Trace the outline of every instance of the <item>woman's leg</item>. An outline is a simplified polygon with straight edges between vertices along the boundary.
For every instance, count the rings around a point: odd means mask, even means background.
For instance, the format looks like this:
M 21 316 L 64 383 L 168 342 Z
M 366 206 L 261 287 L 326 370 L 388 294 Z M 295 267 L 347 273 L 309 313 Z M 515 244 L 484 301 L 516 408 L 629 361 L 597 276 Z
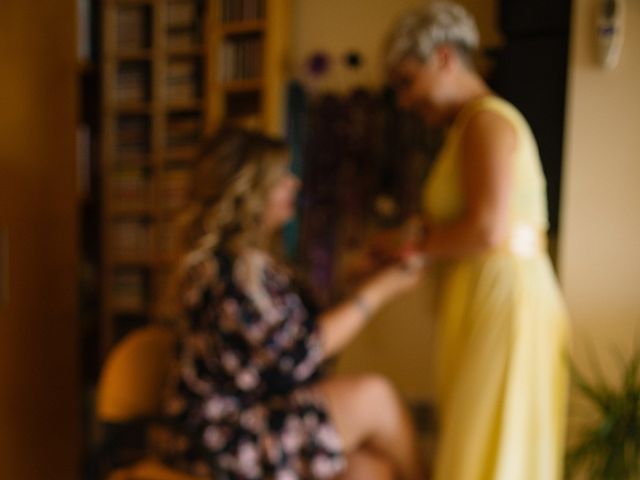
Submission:
M 364 447 L 380 454 L 391 462 L 403 480 L 423 480 L 425 476 L 419 458 L 415 431 L 410 417 L 401 400 L 392 385 L 383 377 L 375 375 L 358 375 L 328 379 L 320 383 L 318 388 L 327 400 L 329 413 L 342 439 L 348 454 L 353 453 Z
M 339 476 L 337 480 L 394 480 L 394 467 L 388 460 L 381 455 L 366 448 L 361 448 L 348 455 L 348 467 L 346 472 Z

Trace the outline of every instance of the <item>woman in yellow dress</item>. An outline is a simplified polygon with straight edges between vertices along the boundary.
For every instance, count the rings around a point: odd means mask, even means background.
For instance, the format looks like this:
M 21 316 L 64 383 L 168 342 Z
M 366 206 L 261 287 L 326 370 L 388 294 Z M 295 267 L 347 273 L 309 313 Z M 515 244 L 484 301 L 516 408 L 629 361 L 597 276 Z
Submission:
M 568 324 L 566 311 L 546 248 L 547 213 L 546 187 L 535 140 L 525 119 L 511 104 L 493 94 L 472 65 L 472 56 L 479 43 L 475 21 L 461 6 L 448 2 L 438 2 L 405 14 L 390 33 L 386 47 L 387 64 L 399 105 L 418 114 L 428 126 L 447 126 L 446 140 L 424 187 L 423 201 L 426 235 L 421 247 L 439 275 L 439 334 L 437 359 L 440 427 L 435 466 L 435 480 L 554 480 L 562 477 L 568 375 L 565 354 L 568 337 Z

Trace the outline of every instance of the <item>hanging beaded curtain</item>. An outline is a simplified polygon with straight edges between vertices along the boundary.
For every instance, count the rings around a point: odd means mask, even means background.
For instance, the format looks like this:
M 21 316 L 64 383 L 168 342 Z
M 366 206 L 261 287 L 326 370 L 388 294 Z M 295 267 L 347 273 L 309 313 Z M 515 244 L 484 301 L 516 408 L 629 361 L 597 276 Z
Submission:
M 344 251 L 361 249 L 374 231 L 400 224 L 409 216 L 419 210 L 421 186 L 440 141 L 439 132 L 429 130 L 416 118 L 398 110 L 390 91 L 377 92 L 357 90 L 346 96 L 327 95 L 310 100 L 300 95 L 299 85 L 295 90 L 297 102 L 290 102 L 290 119 L 296 119 L 297 127 L 289 129 L 291 143 L 300 158 L 294 158 L 294 162 L 302 165 L 303 190 L 296 238 L 298 242 L 298 264 L 302 265 L 315 293 L 323 301 L 330 301 L 340 296 L 341 283 L 337 281 L 340 260 Z

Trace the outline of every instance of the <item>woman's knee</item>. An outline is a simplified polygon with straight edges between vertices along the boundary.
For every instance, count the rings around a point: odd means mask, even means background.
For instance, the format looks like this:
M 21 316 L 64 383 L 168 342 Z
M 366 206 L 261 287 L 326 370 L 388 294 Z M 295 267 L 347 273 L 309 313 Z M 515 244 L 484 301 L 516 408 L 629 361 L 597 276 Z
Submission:
M 319 388 L 326 398 L 332 419 L 346 442 L 347 446 L 351 448 L 357 447 L 364 440 L 382 427 L 394 421 L 394 417 L 401 407 L 399 398 L 391 382 L 379 374 L 360 374 L 349 376 L 337 377 L 329 379 L 320 384 Z
M 365 403 L 377 409 L 384 407 L 391 408 L 400 406 L 400 397 L 395 387 L 390 380 L 383 376 L 378 374 L 363 374 L 358 380 L 358 387 Z

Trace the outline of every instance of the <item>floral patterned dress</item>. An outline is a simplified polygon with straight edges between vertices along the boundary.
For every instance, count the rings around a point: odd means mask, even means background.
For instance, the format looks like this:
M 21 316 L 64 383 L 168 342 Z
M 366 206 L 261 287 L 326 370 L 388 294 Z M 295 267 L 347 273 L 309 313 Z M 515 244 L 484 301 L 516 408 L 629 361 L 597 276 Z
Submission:
M 341 441 L 325 409 L 322 396 L 311 386 L 320 378 L 323 358 L 314 310 L 286 275 L 262 254 L 253 254 L 262 265 L 255 276 L 248 274 L 247 262 L 216 253 L 189 270 L 182 292 L 189 328 L 180 343 L 178 359 L 165 408 L 171 426 L 171 452 L 165 452 L 168 463 L 192 473 L 222 479 L 267 479 L 284 480 L 333 478 L 346 467 Z

